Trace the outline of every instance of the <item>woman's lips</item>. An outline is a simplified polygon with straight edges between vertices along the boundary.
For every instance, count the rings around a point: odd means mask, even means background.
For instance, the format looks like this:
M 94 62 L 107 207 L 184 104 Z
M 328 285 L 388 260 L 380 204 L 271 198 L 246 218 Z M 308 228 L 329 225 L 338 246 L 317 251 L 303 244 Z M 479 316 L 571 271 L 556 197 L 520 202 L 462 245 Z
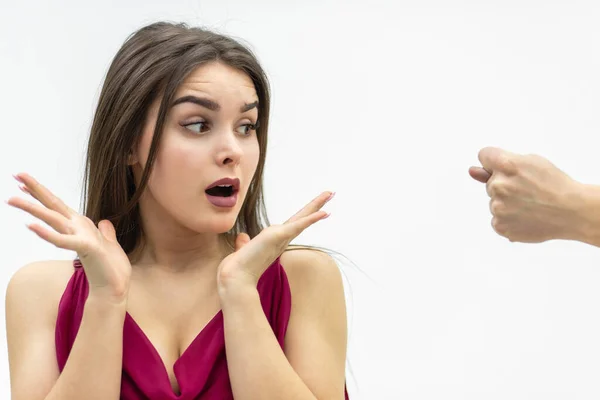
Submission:
M 221 196 L 217 196 L 206 194 L 207 199 L 215 206 L 223 208 L 230 208 L 235 206 L 237 202 L 237 196 L 238 192 L 234 190 L 233 195 L 225 197 Z

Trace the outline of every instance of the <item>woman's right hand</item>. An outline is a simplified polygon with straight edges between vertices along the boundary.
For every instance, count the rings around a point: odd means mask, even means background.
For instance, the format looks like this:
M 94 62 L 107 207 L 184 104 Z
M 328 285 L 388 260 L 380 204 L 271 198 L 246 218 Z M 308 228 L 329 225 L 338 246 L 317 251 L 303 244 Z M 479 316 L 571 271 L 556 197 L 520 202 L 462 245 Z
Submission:
M 131 265 L 129 259 L 116 239 L 116 232 L 112 223 L 107 220 L 100 221 L 97 228 L 91 219 L 78 213 L 69 207 L 60 199 L 29 175 L 25 173 L 21 173 L 14 176 L 17 181 L 21 183 L 20 189 L 39 201 L 41 205 L 16 197 L 12 197 L 6 202 L 10 205 L 25 211 L 49 225 L 55 230 L 47 229 L 38 224 L 34 223 L 27 225 L 29 229 L 48 242 L 60 248 L 76 251 L 86 273 L 90 290 L 89 294 L 113 302 L 124 303 L 127 298 L 131 274 Z

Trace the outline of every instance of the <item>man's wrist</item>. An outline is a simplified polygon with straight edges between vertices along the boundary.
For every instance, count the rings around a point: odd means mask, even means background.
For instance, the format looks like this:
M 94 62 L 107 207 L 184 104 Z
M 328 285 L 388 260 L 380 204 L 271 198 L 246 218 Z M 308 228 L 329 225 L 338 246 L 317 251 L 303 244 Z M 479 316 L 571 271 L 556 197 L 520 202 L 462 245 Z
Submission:
M 569 230 L 572 237 L 569 238 L 600 247 L 600 186 L 596 185 L 580 184 L 580 191 L 579 189 L 572 207 L 575 217 L 569 223 Z

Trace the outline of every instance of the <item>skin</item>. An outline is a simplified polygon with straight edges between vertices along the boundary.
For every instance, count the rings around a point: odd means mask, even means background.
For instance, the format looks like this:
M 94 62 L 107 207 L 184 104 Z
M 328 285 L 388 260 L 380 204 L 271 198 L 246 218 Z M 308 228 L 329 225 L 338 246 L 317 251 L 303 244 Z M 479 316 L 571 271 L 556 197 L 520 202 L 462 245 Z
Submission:
M 346 319 L 343 287 L 337 266 L 329 256 L 310 250 L 285 251 L 289 243 L 305 229 L 329 215 L 320 209 L 333 197 L 331 192 L 323 192 L 285 223 L 267 228 L 251 241 L 244 233 L 237 238 L 234 253 L 225 247 L 220 235 L 233 227 L 258 163 L 259 149 L 255 131 L 249 128 L 258 118 L 256 107 L 241 112 L 242 108 L 258 100 L 252 81 L 244 73 L 220 63 L 210 63 L 197 68 L 178 89 L 175 99 L 189 95 L 211 100 L 221 106 L 218 111 L 190 103 L 182 103 L 170 109 L 149 184 L 140 201 L 140 212 L 145 235 L 143 246 L 126 256 L 117 244 L 113 225 L 102 220 L 96 229 L 91 221 L 77 214 L 27 173 L 16 175 L 23 191 L 39 201 L 39 206 L 14 196 L 7 203 L 47 222 L 55 231 L 33 224 L 28 227 L 41 238 L 60 247 L 78 251 L 90 284 L 89 309 L 119 327 L 126 309 L 142 329 L 162 358 L 175 394 L 179 390 L 173 372 L 173 364 L 219 309 L 223 311 L 229 372 L 236 400 L 259 398 L 343 399 L 346 346 Z M 7 290 L 7 329 L 13 396 L 25 399 L 70 398 L 102 387 L 101 379 L 86 377 L 90 384 L 79 391 L 66 384 L 58 390 L 53 331 L 56 318 L 56 307 L 72 271 L 71 261 L 48 261 L 29 264 L 14 274 Z M 279 254 L 288 277 L 293 300 L 284 353 L 277 342 L 262 310 L 256 287 L 257 280 Z M 237 205 L 228 209 L 214 207 L 203 193 L 209 184 L 222 177 L 236 177 L 241 179 Z M 139 145 L 131 151 L 129 161 L 138 182 L 147 159 L 158 106 L 158 99 L 150 108 Z M 108 376 L 118 364 L 120 353 L 108 354 L 115 362 L 103 370 Z M 63 372 L 75 381 L 78 371 L 67 371 L 68 365 Z M 27 347 L 32 341 L 39 344 L 33 351 Z M 50 263 L 59 273 L 48 273 Z M 29 384 L 33 380 L 41 383 L 34 388 Z M 91 354 L 88 359 L 97 359 L 99 355 Z
M 490 210 L 492 214 L 492 226 L 497 233 L 513 242 L 536 243 L 558 239 L 579 241 L 600 247 L 600 190 L 598 186 L 584 184 L 577 182 L 546 159 L 538 155 L 523 155 L 492 147 L 485 147 L 479 153 L 480 166 L 474 166 L 469 169 L 469 173 L 472 178 L 486 185 L 486 190 L 490 200 Z

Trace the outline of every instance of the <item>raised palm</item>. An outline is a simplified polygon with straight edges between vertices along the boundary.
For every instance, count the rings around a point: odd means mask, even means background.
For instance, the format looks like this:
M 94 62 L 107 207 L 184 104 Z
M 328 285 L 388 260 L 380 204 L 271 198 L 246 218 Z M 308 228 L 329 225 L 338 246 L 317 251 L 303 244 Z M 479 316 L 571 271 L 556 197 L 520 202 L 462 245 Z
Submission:
M 71 250 L 77 253 L 86 273 L 90 288 L 90 292 L 118 300 L 124 299 L 128 291 L 131 273 L 131 263 L 116 238 L 116 232 L 112 223 L 107 220 L 100 221 L 97 227 L 91 219 L 78 213 L 69 207 L 59 198 L 28 174 L 22 173 L 15 175 L 15 179 L 22 184 L 20 187 L 22 191 L 30 195 L 42 204 L 37 204 L 18 197 L 11 197 L 7 203 L 26 212 L 48 224 L 53 230 L 44 227 L 36 223 L 29 224 L 28 228 L 45 240 L 60 248 Z

